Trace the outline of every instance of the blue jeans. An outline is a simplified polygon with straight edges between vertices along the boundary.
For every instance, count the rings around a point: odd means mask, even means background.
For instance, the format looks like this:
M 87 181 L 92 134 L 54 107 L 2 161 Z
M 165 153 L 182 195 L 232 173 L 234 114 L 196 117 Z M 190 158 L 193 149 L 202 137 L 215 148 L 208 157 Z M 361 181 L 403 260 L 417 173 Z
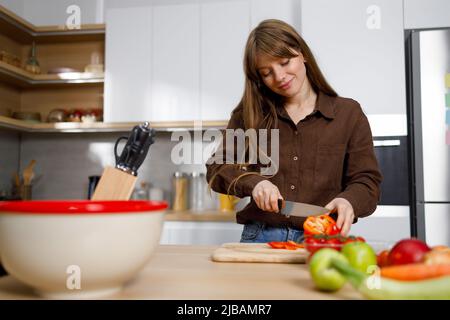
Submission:
M 263 243 L 273 241 L 286 241 L 291 240 L 299 243 L 303 241 L 303 230 L 299 230 L 286 227 L 271 227 L 262 222 L 252 222 L 245 225 L 244 226 L 240 242 L 245 243 Z

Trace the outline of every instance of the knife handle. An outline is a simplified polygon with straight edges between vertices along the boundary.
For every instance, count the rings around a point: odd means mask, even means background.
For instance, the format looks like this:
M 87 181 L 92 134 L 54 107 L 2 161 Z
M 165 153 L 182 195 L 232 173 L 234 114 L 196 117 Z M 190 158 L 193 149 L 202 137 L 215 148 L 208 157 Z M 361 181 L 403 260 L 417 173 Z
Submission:
M 337 209 L 333 209 L 329 214 L 330 217 L 334 219 L 333 220 L 337 221 L 338 216 Z M 352 223 L 353 224 L 357 222 L 358 220 L 357 216 L 356 218 L 355 216 L 354 219 Z
M 280 212 L 285 206 L 285 201 L 282 199 L 278 199 L 278 212 Z
M 337 221 L 338 216 L 337 209 L 333 209 L 328 215 L 335 221 Z

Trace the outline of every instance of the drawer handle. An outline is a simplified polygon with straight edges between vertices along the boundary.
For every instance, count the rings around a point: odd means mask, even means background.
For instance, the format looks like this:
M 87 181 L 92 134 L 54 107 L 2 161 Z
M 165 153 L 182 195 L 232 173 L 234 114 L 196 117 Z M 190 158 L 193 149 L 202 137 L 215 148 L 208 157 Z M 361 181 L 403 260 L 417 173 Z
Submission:
M 395 146 L 399 146 L 401 145 L 401 141 L 397 139 L 395 140 L 379 140 L 373 141 L 374 147 L 380 147 Z

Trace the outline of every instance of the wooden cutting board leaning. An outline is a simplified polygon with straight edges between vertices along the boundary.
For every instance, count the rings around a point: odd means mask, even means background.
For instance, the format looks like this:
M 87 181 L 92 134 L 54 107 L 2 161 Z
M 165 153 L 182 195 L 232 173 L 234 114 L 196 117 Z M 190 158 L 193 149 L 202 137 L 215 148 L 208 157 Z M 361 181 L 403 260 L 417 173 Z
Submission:
M 266 243 L 226 243 L 212 252 L 211 260 L 215 262 L 238 262 L 261 263 L 306 263 L 309 253 L 303 248 L 299 248 L 295 250 L 277 249 L 272 248 Z

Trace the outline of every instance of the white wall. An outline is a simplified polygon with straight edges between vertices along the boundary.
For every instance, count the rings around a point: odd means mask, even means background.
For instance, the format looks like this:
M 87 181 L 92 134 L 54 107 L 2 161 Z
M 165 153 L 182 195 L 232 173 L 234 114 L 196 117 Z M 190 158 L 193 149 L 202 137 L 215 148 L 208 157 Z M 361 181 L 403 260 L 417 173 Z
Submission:
M 18 133 L 4 130 L 0 130 L 0 185 L 0 194 L 5 191 L 7 192 L 11 192 L 13 173 L 18 172 L 19 166 L 19 158 L 20 138 Z
M 67 8 L 71 5 L 78 5 L 81 10 L 81 24 L 104 23 L 103 15 L 104 9 L 103 11 L 104 0 L 38 0 L 40 1 L 32 0 L 21 0 L 25 2 L 22 17 L 28 21 L 35 25 L 61 25 L 65 24 L 69 14 L 66 13 Z M 13 0 L 7 0 L 11 2 Z
M 9 10 L 13 12 L 18 15 L 18 16 L 23 17 L 24 7 L 24 0 L 0 0 L 0 5 L 5 7 Z
M 404 4 L 404 28 L 406 29 L 433 28 L 450 27 L 450 0 L 403 0 Z

